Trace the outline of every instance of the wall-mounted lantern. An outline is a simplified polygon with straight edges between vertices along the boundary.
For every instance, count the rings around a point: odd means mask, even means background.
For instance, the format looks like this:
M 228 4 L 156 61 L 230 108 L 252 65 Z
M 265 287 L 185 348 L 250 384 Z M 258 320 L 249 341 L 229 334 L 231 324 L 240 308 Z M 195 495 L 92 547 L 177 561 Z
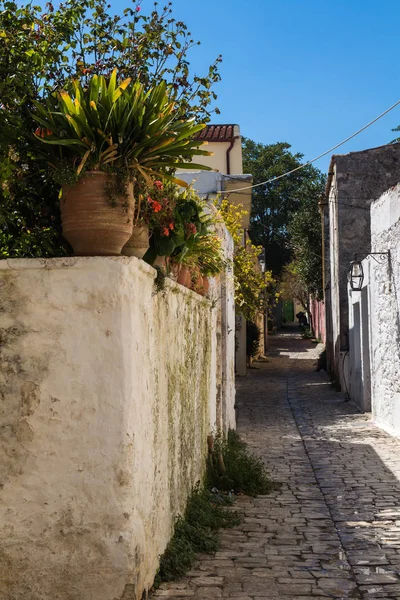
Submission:
M 361 261 L 354 260 L 350 264 L 350 268 L 349 272 L 348 277 L 350 284 L 351 290 L 356 291 L 361 291 L 362 289 L 364 278 L 364 274 L 363 267 Z
M 363 269 L 362 262 L 357 259 L 357 256 L 361 256 L 361 254 L 355 254 L 354 259 L 350 264 L 350 269 L 348 275 L 348 279 L 350 284 L 351 290 L 356 291 L 361 291 L 363 286 L 364 277 L 364 273 Z M 386 252 L 371 252 L 363 254 L 364 258 L 372 257 L 376 263 L 382 263 L 386 260 L 388 260 L 390 265 L 390 251 Z

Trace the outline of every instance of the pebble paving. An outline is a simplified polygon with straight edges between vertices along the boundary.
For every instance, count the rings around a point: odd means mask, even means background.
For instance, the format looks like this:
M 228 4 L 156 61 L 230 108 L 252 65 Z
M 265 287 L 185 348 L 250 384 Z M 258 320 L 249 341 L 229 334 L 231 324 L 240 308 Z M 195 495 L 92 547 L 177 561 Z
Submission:
M 236 504 L 245 517 L 243 523 L 235 529 L 221 531 L 221 549 L 214 555 L 201 555 L 195 568 L 183 580 L 162 585 L 154 597 L 184 600 L 231 598 L 237 600 L 299 600 L 400 598 L 400 440 L 387 434 L 372 423 L 369 415 L 362 414 L 328 383 L 326 373 L 314 370 L 320 349 L 291 330 L 269 338 L 268 362 L 259 362 L 237 385 L 238 431 L 253 451 L 264 459 L 272 479 L 282 484 L 281 488 L 269 495 L 255 498 L 239 497 Z

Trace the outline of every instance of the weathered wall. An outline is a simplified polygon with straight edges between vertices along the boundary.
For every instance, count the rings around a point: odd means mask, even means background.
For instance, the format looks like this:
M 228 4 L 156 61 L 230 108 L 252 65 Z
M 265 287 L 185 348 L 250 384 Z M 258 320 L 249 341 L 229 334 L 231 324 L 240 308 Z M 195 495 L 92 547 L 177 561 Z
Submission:
M 223 242 L 222 246 L 226 263 L 226 269 L 216 279 L 212 280 L 211 294 L 215 299 L 217 311 L 216 333 L 217 337 L 216 352 L 217 367 L 216 371 L 217 385 L 217 412 L 215 421 L 219 430 L 226 432 L 230 429 L 236 429 L 235 392 L 235 309 L 234 296 L 235 292 L 232 260 L 234 249 L 233 240 L 226 227 L 221 223 L 216 223 L 216 232 Z
M 323 301 L 319 301 L 311 297 L 310 300 L 310 304 L 312 319 L 312 323 L 315 337 L 325 343 L 326 339 L 325 309 L 325 305 Z
M 386 193 L 378 200 L 371 205 L 371 220 L 372 252 L 385 252 L 390 251 L 390 260 L 383 257 L 377 263 L 371 256 L 369 260 L 371 309 L 370 311 L 372 387 L 372 406 L 373 418 L 378 424 L 392 433 L 400 436 L 400 184 Z
M 362 410 L 367 412 L 371 411 L 371 375 L 370 352 L 370 322 L 371 316 L 370 283 L 370 269 L 371 263 L 370 259 L 363 260 L 364 274 L 364 279 L 362 291 L 352 291 L 348 285 L 349 311 L 349 350 L 345 355 L 344 367 L 342 376 L 345 381 L 345 387 L 350 397 Z
M 140 600 L 142 591 L 151 585 L 159 557 L 170 536 L 175 515 L 182 510 L 191 487 L 201 478 L 205 463 L 207 434 L 215 427 L 217 315 L 212 303 L 170 281 L 165 294 L 153 292 L 154 270 L 133 257 L 0 261 L 1 400 L 0 427 L 0 599 L 7 600 L 112 600 L 127 599 Z
M 379 198 L 382 193 L 398 182 L 400 165 L 400 144 L 388 144 L 390 145 L 332 157 L 327 188 L 327 206 L 324 211 L 329 221 L 325 228 L 326 242 L 329 246 L 326 274 L 326 293 L 327 347 L 328 361 L 338 380 L 342 379 L 343 352 L 347 352 L 349 348 L 349 331 L 348 326 L 349 318 L 347 286 L 347 274 L 350 262 L 356 253 L 368 253 L 371 247 L 370 214 L 369 209 L 371 202 Z
M 351 398 L 364 410 L 372 410 L 373 417 L 377 424 L 393 434 L 400 435 L 400 185 L 385 193 L 377 200 L 371 204 L 371 252 L 382 253 L 390 252 L 390 259 L 385 254 L 371 255 L 362 261 L 364 273 L 363 287 L 361 292 L 349 291 L 350 312 L 349 317 L 350 340 L 349 363 L 349 385 Z

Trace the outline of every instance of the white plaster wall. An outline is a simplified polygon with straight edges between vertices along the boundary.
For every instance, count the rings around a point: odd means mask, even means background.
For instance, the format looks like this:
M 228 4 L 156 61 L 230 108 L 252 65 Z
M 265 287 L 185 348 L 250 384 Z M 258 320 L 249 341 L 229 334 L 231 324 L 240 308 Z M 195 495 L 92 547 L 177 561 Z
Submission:
M 370 277 L 371 315 L 370 326 L 371 336 L 372 398 L 372 409 L 374 421 L 392 434 L 400 435 L 400 184 L 387 192 L 371 205 L 371 224 L 372 252 L 385 252 L 390 251 L 390 261 L 376 262 L 372 257 L 368 259 L 370 263 Z
M 182 510 L 191 487 L 202 477 L 206 454 L 206 437 L 215 424 L 216 373 L 216 311 L 210 302 L 170 281 L 165 294 L 153 295 L 154 270 L 135 258 L 122 257 L 0 261 L 0 332 L 1 338 L 0 419 L 0 600 L 141 600 L 142 591 L 152 584 L 159 557 L 169 540 L 175 515 Z
M 371 260 L 366 258 L 363 262 L 364 279 L 362 291 L 352 291 L 349 284 L 348 289 L 349 317 L 349 338 L 348 369 L 346 375 L 346 385 L 351 398 L 364 412 L 371 412 L 371 345 L 370 341 L 371 331 L 371 317 L 372 313 L 371 304 L 371 287 L 370 274 Z
M 179 173 L 179 178 L 189 184 L 198 192 L 200 196 L 204 196 L 215 195 L 219 192 L 224 189 L 224 178 L 221 173 L 206 171 L 192 171 L 186 170 Z
M 217 286 L 216 297 L 219 298 L 219 309 L 217 312 L 217 320 L 220 316 L 220 325 L 217 329 L 217 335 L 220 335 L 220 340 L 217 347 L 221 354 L 221 410 L 219 426 L 226 434 L 229 429 L 236 429 L 235 394 L 236 394 L 235 385 L 235 316 L 233 262 L 234 245 L 233 240 L 225 226 L 221 224 L 217 224 L 217 232 L 219 236 L 223 241 L 224 256 L 227 265 L 225 270 L 216 281 Z
M 332 320 L 331 327 L 332 335 L 331 344 L 332 366 L 334 366 L 336 377 L 340 379 L 342 368 L 342 363 L 340 355 L 340 345 L 339 341 L 340 333 L 340 310 L 339 287 L 339 256 L 338 247 L 339 241 L 337 192 L 336 179 L 336 165 L 334 168 L 334 176 L 329 196 L 329 225 L 330 229 L 329 234 L 330 243 L 329 250 L 330 295 Z

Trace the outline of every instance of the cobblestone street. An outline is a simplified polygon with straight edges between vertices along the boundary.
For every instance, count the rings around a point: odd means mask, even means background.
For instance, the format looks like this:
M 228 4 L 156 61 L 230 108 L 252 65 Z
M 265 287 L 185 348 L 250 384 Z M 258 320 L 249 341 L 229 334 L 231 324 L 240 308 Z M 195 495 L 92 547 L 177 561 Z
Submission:
M 221 550 L 214 556 L 200 556 L 198 565 L 184 580 L 161 586 L 155 596 L 174 598 L 232 598 L 240 600 L 346 598 L 400 598 L 400 440 L 391 437 L 371 423 L 368 416 L 363 415 L 330 386 L 325 373 L 314 371 L 318 350 L 314 344 L 289 331 L 270 338 L 268 362 L 261 362 L 238 382 L 238 429 L 253 451 L 264 459 L 272 479 L 283 484 L 281 489 L 268 496 L 238 499 L 237 506 L 245 515 L 243 525 L 221 533 Z

